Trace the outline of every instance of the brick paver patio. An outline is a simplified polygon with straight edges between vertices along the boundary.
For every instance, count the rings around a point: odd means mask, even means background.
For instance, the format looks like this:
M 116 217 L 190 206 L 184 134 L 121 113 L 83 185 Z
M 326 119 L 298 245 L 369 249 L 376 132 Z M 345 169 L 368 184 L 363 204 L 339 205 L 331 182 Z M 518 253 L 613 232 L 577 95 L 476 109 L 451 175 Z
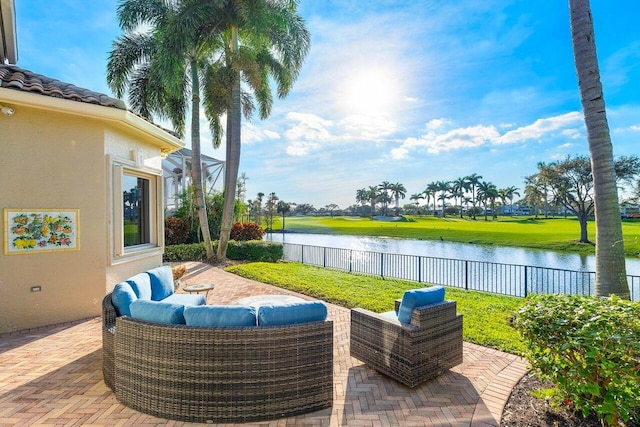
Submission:
M 525 361 L 516 356 L 468 343 L 464 343 L 464 363 L 437 378 L 414 389 L 410 389 L 368 368 L 359 361 L 349 356 L 349 309 L 329 304 L 329 315 L 334 321 L 334 403 L 332 408 L 307 415 L 260 423 L 242 424 L 259 426 L 499 426 L 503 408 L 513 387 L 526 371 Z M 0 337 L 0 426 L 123 426 L 196 425 L 162 419 L 140 413 L 121 405 L 102 380 L 101 319 L 93 318 L 81 321 L 7 335 Z M 206 264 L 190 263 L 188 276 L 182 280 L 184 284 L 215 283 L 215 289 L 208 294 L 209 303 L 227 303 L 246 296 L 262 294 L 294 294 L 279 288 L 242 278 Z

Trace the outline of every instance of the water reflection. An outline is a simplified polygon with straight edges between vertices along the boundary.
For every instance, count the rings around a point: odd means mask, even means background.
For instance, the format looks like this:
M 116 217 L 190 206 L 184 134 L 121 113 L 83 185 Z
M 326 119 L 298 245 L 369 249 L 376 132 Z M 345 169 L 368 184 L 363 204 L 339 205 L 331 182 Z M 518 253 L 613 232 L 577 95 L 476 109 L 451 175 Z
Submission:
M 379 237 L 353 236 L 295 233 L 269 233 L 264 239 L 269 241 L 358 250 L 456 259 L 535 266 L 580 271 L 595 271 L 595 257 L 591 255 L 585 255 L 573 253 L 566 253 L 543 250 L 506 247 L 498 247 L 439 241 L 389 238 Z M 640 259 L 626 258 L 627 274 L 634 275 L 640 275 Z

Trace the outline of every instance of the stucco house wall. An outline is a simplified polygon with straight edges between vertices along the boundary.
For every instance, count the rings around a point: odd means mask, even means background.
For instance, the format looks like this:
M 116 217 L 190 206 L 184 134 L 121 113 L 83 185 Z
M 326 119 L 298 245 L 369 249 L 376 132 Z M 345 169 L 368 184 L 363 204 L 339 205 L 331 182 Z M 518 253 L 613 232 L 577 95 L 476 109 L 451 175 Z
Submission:
M 12 115 L 0 114 L 0 209 L 77 209 L 79 213 L 79 250 L 23 253 L 6 253 L 6 224 L 3 215 L 0 227 L 3 248 L 0 252 L 0 334 L 101 315 L 101 299 L 118 282 L 136 273 L 162 264 L 163 237 L 162 182 L 161 157 L 184 146 L 181 141 L 165 131 L 127 111 L 122 103 L 112 99 L 85 102 L 93 92 L 71 86 L 61 95 L 54 89 L 61 87 L 61 82 L 51 82 L 46 78 L 12 66 L 0 65 L 0 104 L 15 111 Z M 124 170 L 132 170 L 147 177 L 157 185 L 152 192 L 152 243 L 133 248 L 122 248 L 122 190 L 117 177 Z M 10 86 L 16 78 L 24 84 Z

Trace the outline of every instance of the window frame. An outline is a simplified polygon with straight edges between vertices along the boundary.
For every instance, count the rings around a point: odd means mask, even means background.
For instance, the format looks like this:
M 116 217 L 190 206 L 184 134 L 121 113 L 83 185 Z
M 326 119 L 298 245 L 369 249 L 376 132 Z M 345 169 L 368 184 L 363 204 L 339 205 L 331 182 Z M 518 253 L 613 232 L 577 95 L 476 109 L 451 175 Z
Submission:
M 112 244 L 111 257 L 111 263 L 114 264 L 119 262 L 162 253 L 164 245 L 164 226 L 163 222 L 164 214 L 162 205 L 163 195 L 163 182 L 162 171 L 139 165 L 132 161 L 121 159 L 112 159 L 110 163 L 111 179 L 112 185 L 111 198 L 112 214 L 110 230 Z M 128 246 L 124 246 L 124 206 L 122 188 L 124 175 L 146 179 L 149 186 L 148 197 L 149 195 L 147 221 L 148 221 L 149 243 Z

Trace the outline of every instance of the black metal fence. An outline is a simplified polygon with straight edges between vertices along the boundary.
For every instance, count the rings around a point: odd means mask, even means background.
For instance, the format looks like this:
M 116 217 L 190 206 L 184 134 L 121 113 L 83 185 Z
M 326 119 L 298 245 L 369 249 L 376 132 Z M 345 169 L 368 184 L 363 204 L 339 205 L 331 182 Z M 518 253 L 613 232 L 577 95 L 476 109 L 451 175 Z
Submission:
M 594 291 L 595 272 L 556 269 L 551 268 L 521 265 L 398 254 L 284 243 L 284 259 L 311 265 L 337 269 L 351 272 L 412 281 L 420 283 L 427 283 L 513 296 L 524 297 L 531 293 L 560 293 L 589 295 Z M 640 300 L 640 276 L 629 275 L 628 279 L 632 300 Z

